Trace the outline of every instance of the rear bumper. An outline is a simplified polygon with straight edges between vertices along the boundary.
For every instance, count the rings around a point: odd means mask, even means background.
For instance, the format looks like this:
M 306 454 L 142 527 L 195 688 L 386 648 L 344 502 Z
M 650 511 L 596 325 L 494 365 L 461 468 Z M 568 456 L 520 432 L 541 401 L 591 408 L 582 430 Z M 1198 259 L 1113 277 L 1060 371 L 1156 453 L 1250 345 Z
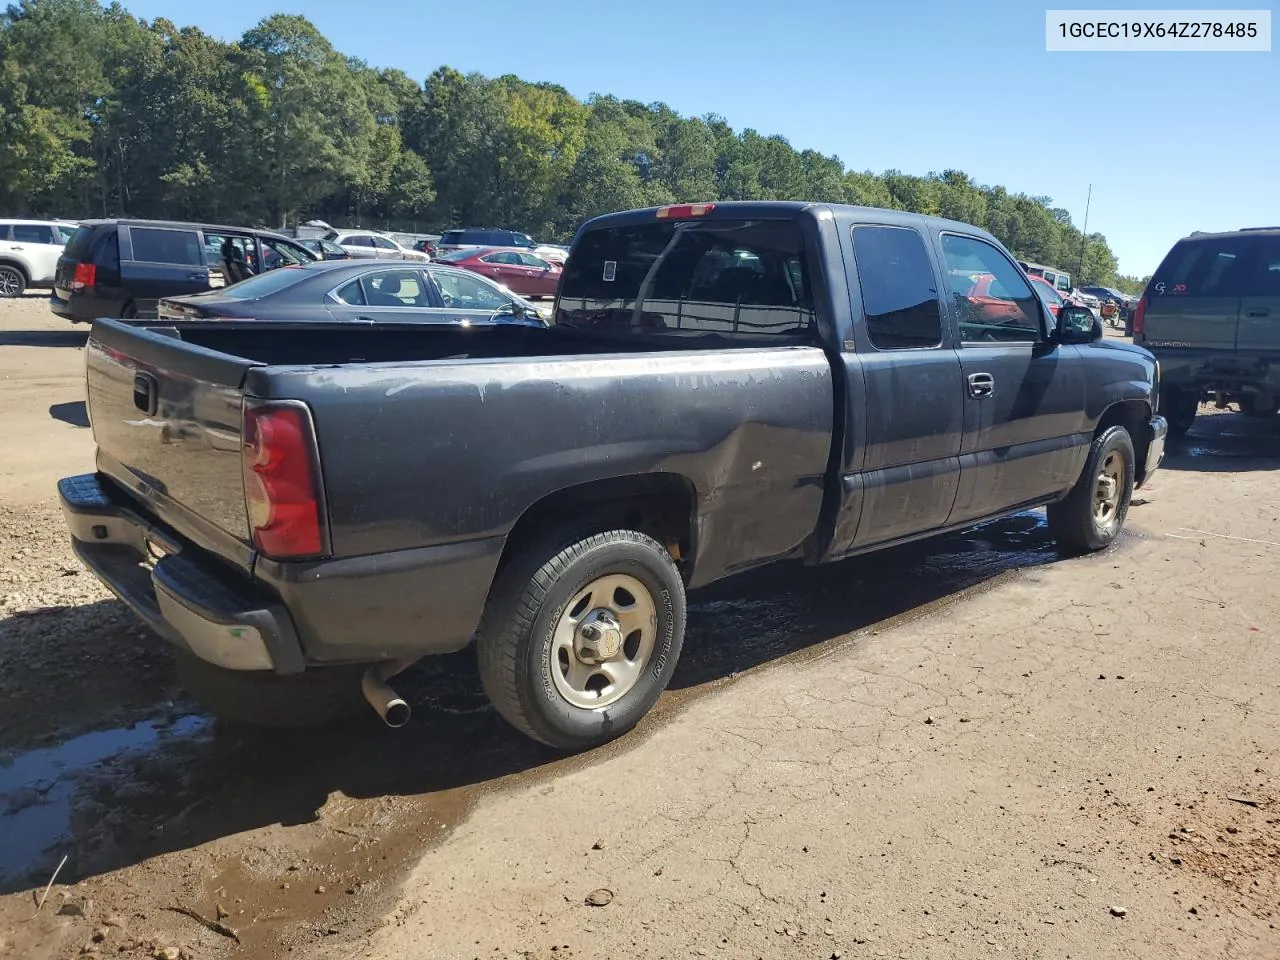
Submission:
M 291 618 L 284 606 L 253 589 L 253 585 L 223 571 L 191 549 L 186 549 L 169 533 L 110 497 L 94 474 L 61 479 L 57 489 L 76 555 L 107 587 L 162 637 L 216 666 L 234 670 L 273 670 L 278 673 L 299 673 L 304 667 L 303 652 Z
M 311 665 L 409 660 L 461 650 L 468 645 L 479 623 L 506 538 L 500 536 L 369 555 L 316 561 L 280 562 L 260 556 L 254 559 L 252 580 L 138 508 L 97 473 L 67 478 L 59 482 L 60 499 L 76 554 L 104 584 L 162 636 L 208 662 L 230 669 L 296 673 Z
M 1245 390 L 1280 394 L 1280 348 L 1270 352 L 1215 349 L 1175 348 L 1152 345 L 1149 341 L 1142 343 L 1161 363 L 1161 389 L 1238 392 Z
M 1145 484 L 1162 464 L 1164 458 L 1168 431 L 1168 422 L 1163 416 L 1152 416 L 1148 424 L 1149 435 L 1142 473 L 1135 484 L 1139 488 Z

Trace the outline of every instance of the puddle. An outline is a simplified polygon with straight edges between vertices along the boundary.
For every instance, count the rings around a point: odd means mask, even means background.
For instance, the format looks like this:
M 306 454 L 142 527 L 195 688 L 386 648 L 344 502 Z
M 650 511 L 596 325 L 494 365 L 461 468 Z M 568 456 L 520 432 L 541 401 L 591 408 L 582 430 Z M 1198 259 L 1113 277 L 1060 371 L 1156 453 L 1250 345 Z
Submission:
M 1280 466 L 1280 418 L 1252 418 L 1230 413 L 1203 414 L 1196 419 L 1188 435 L 1169 441 L 1164 469 L 1202 471 L 1237 471 L 1257 469 L 1274 469 Z
M 983 524 L 963 532 L 924 540 L 823 566 L 779 565 L 747 573 L 691 594 L 685 644 L 671 688 L 680 689 L 707 683 L 793 654 L 814 655 L 826 648 L 826 643 L 865 628 L 925 615 L 981 586 L 993 586 L 1000 578 L 1059 558 L 1042 511 L 1031 511 Z
M 73 802 L 89 779 L 111 775 L 111 769 L 130 755 L 161 750 L 171 743 L 198 735 L 210 725 L 206 717 L 182 716 L 173 722 L 147 721 L 128 727 L 84 734 L 52 747 L 35 749 L 12 755 L 0 754 L 0 881 L 19 880 L 49 858 L 43 855 L 72 833 Z

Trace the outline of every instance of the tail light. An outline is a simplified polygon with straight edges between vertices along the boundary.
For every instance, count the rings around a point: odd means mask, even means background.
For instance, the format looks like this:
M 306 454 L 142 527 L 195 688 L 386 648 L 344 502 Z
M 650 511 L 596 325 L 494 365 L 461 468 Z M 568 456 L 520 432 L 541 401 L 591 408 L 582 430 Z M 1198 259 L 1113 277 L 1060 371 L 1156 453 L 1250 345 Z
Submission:
M 680 219 L 704 216 L 715 209 L 715 203 L 697 203 L 695 204 L 687 204 L 671 205 L 658 208 L 656 215 L 658 219 Z
M 272 559 L 292 559 L 322 555 L 327 552 L 322 489 L 316 440 L 310 413 L 306 406 L 294 401 L 246 404 L 243 416 L 243 444 L 242 459 L 247 513 L 255 548 Z
M 1132 324 L 1132 333 L 1135 340 L 1143 337 L 1145 330 L 1145 315 L 1148 305 L 1148 297 L 1144 294 L 1135 309 Z
M 95 285 L 96 279 L 96 265 L 92 263 L 77 263 L 75 267 L 73 277 L 69 287 L 71 291 L 79 292 Z

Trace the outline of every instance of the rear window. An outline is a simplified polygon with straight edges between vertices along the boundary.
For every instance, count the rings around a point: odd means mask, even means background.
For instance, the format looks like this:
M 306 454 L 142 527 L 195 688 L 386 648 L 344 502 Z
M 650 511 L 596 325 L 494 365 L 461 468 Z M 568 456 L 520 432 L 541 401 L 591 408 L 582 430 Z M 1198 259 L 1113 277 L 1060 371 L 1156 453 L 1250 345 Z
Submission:
M 1237 297 L 1246 295 L 1247 257 L 1250 252 L 1250 244 L 1242 237 L 1213 237 L 1203 239 L 1183 240 L 1176 244 L 1152 278 L 1148 291 L 1151 296 Z
M 672 335 L 720 335 L 737 339 L 787 338 L 814 341 L 816 323 L 799 226 L 791 221 L 714 220 L 658 222 L 593 230 L 582 235 L 564 273 L 555 322 L 561 325 L 601 330 L 644 332 Z
M 309 275 L 298 267 L 287 266 L 269 270 L 221 289 L 218 295 L 219 299 L 242 300 L 256 299 L 296 285 Z
M 200 242 L 195 231 L 156 228 L 130 227 L 133 252 L 133 260 L 141 262 L 204 266 L 204 255 Z
M 95 232 L 95 227 L 83 226 L 75 230 L 64 250 L 65 255 L 78 261 L 84 262 L 88 261 L 93 236 Z M 115 227 L 110 228 L 113 232 Z
M 434 259 L 439 262 L 453 262 L 473 257 L 476 251 L 472 250 L 459 250 L 438 256 Z

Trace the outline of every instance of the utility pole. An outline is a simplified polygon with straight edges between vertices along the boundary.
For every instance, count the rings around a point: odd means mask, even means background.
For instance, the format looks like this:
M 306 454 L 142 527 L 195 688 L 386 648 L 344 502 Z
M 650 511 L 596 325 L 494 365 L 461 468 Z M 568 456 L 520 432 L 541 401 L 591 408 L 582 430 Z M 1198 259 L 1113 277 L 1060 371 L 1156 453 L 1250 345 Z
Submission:
M 1091 202 L 1091 184 L 1089 184 L 1082 234 L 1082 238 L 1079 262 L 1078 276 L 1079 280 L 1078 285 L 1083 282 L 1084 277 L 1083 272 L 1085 255 L 1087 240 L 1087 229 L 1089 210 Z

